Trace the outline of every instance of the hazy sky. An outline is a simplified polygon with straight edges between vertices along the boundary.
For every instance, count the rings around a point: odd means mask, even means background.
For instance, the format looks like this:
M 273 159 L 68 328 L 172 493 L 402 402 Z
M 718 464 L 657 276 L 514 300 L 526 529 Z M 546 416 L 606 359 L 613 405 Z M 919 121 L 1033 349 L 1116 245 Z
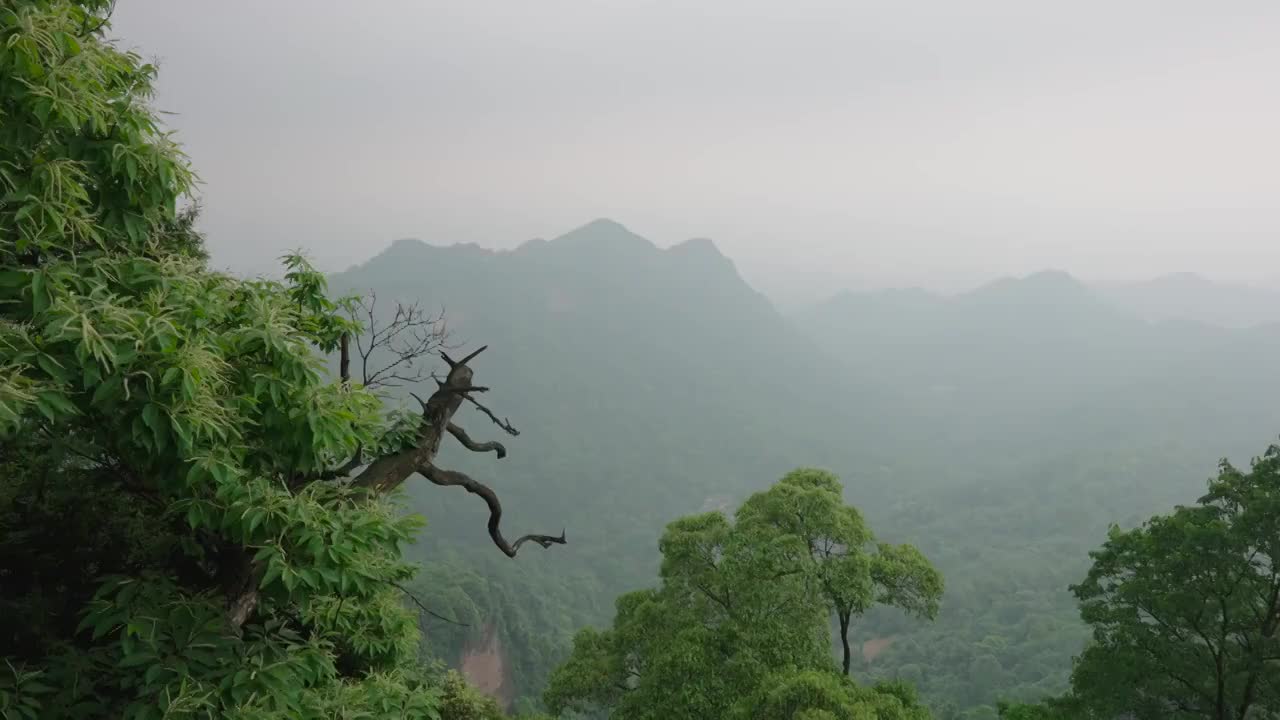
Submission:
M 509 247 L 530 238 L 554 236 L 596 217 L 612 217 L 663 246 L 694 236 L 709 236 L 759 284 L 962 284 L 994 275 L 1057 267 L 1097 280 L 1189 270 L 1232 281 L 1280 281 L 1280 3 L 1273 0 L 1070 0 L 883 0 L 688 0 L 679 3 L 644 0 L 119 0 L 114 30 L 125 44 L 161 61 L 160 98 L 204 181 L 205 220 L 216 262 L 243 270 L 262 270 L 286 248 L 304 246 L 328 270 L 366 259 L 397 237 Z

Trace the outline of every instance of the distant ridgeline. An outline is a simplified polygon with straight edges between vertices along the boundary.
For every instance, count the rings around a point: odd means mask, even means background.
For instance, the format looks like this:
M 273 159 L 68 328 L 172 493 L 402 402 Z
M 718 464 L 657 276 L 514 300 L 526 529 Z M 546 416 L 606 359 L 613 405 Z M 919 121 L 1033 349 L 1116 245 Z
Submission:
M 520 429 L 503 461 L 446 449 L 441 460 L 489 481 L 502 498 L 509 533 L 565 527 L 570 544 L 508 561 L 486 537 L 484 505 L 464 493 L 409 483 L 412 504 L 429 522 L 413 555 L 426 566 L 416 589 L 425 602 L 469 627 L 435 623 L 427 629 L 432 652 L 455 665 L 481 652 L 485 687 L 516 704 L 536 698 L 579 626 L 608 623 L 616 595 L 656 584 L 657 539 L 666 523 L 689 513 L 735 505 L 797 466 L 826 466 L 843 478 L 846 494 L 888 542 L 913 542 L 942 570 L 948 584 L 938 621 L 927 625 L 884 612 L 869 615 L 857 630 L 861 678 L 906 678 L 918 686 L 941 717 L 994 717 L 996 699 L 1030 699 L 1061 690 L 1086 634 L 1066 585 L 1078 581 L 1111 522 L 1127 525 L 1196 497 L 1221 456 L 1246 459 L 1280 430 L 1279 313 L 1220 310 L 1240 306 L 1239 293 L 1212 306 L 1225 320 L 1214 325 L 1160 300 L 1163 286 L 1092 289 L 1057 271 L 998 281 L 964 295 L 940 296 L 917 290 L 845 294 L 786 318 L 748 285 L 709 240 L 693 240 L 663 250 L 609 220 L 598 220 L 551 241 L 533 240 L 509 252 L 399 240 L 368 262 L 331 277 L 335 293 L 375 291 L 388 313 L 399 299 L 445 310 L 454 341 L 490 348 L 473 363 L 488 405 Z M 457 415 L 475 436 L 497 430 L 466 407 Z M 1198 284 L 1206 298 L 1220 287 Z

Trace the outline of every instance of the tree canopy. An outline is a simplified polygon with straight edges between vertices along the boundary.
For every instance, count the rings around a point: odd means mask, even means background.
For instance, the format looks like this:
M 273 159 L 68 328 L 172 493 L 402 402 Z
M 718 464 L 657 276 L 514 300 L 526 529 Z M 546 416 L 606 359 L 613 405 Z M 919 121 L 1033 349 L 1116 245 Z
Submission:
M 1091 554 L 1093 565 L 1084 581 L 1072 588 L 1081 604 L 1081 616 L 1093 629 L 1092 641 L 1078 661 L 1072 676 L 1072 695 L 1101 717 L 1128 715 L 1137 718 L 1207 718 L 1235 720 L 1272 714 L 1280 710 L 1280 642 L 1275 635 L 1280 621 L 1280 447 L 1272 446 L 1244 472 L 1224 460 L 1220 473 L 1198 503 L 1152 519 L 1130 531 L 1113 530 L 1103 547 Z
M 475 443 L 449 417 L 474 389 L 466 362 L 450 360 L 448 375 L 418 414 L 384 411 L 382 398 L 325 368 L 325 354 L 344 351 L 357 326 L 349 302 L 328 297 L 325 278 L 297 254 L 286 258 L 284 281 L 238 278 L 209 270 L 189 204 L 195 176 L 149 103 L 156 69 L 103 38 L 112 3 L 87 0 L 20 0 L 0 7 L 0 469 L 0 608 L 0 715 L 11 717 L 245 718 L 436 717 L 450 695 L 421 662 L 416 613 L 406 610 L 402 587 L 413 572 L 400 553 L 422 521 L 403 512 L 388 494 L 414 471 L 482 495 L 493 511 L 489 533 L 508 556 L 527 540 L 544 545 L 564 539 L 530 535 L 507 544 L 501 533 L 496 495 L 476 481 L 430 464 L 445 432 L 480 452 L 496 445 Z
M 882 556 L 864 552 L 871 539 L 856 510 L 843 504 L 840 482 L 828 472 L 800 469 L 742 505 L 732 522 L 720 511 L 685 517 L 670 524 L 659 544 L 663 556 L 660 587 L 619 597 L 613 628 L 603 631 L 585 629 L 575 637 L 572 657 L 553 674 L 545 698 L 552 710 L 606 710 L 616 719 L 727 717 L 761 717 L 756 712 L 768 712 L 770 717 L 846 717 L 921 718 L 914 694 L 858 688 L 836 671 L 830 652 L 830 619 L 833 612 L 847 618 L 880 599 L 933 610 L 941 592 L 941 579 L 918 554 L 895 548 Z
M 843 503 L 841 483 L 832 473 L 814 469 L 800 469 L 790 473 L 767 491 L 751 496 L 737 512 L 738 523 L 761 527 L 766 534 L 776 533 L 795 538 L 802 542 L 812 563 L 804 572 L 819 588 L 839 624 L 843 673 L 849 674 L 851 661 L 849 638 L 851 620 L 878 603 L 899 608 L 910 614 L 929 619 L 936 615 L 943 590 L 943 579 L 917 549 L 909 545 L 876 544 L 857 509 Z

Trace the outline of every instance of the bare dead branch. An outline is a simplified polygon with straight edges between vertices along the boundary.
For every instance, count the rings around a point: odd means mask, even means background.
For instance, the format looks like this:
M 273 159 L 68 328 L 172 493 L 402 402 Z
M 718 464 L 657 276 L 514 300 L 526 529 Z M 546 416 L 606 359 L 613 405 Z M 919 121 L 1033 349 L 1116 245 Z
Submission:
M 450 422 L 447 427 L 448 432 L 452 435 L 465 447 L 469 450 L 480 453 L 494 451 L 498 459 L 503 459 L 507 454 L 504 446 L 500 443 L 495 441 L 481 442 L 474 441 L 464 429 L 454 423 Z
M 425 401 L 418 395 L 414 391 L 409 391 L 409 393 L 422 407 L 425 412 L 427 405 L 427 401 Z
M 532 542 L 549 549 L 552 544 L 567 544 L 564 530 L 559 536 L 531 534 L 520 537 L 513 544 L 507 541 L 501 531 L 502 508 L 496 493 L 487 486 L 458 471 L 443 470 L 428 463 L 418 467 L 416 471 L 433 483 L 442 486 L 457 486 L 481 497 L 485 502 L 489 510 L 488 532 L 495 545 L 506 555 L 512 558 L 516 557 L 520 546 L 527 542 Z
M 443 350 L 439 353 L 442 358 L 451 369 L 465 365 L 470 361 L 487 349 L 487 345 L 479 348 L 466 356 L 461 360 L 454 360 Z
M 368 388 L 398 387 L 419 382 L 432 375 L 426 359 L 451 347 L 449 340 L 450 335 L 443 308 L 438 314 L 428 314 L 416 302 L 411 304 L 397 303 L 390 320 L 384 323 L 377 310 L 377 293 L 371 290 L 360 300 L 358 309 L 352 309 L 352 318 L 359 321 L 365 332 L 356 337 L 357 353 L 360 357 L 362 384 Z M 381 366 L 374 366 L 376 360 L 386 357 Z
M 486 345 L 479 348 L 463 358 L 459 363 L 460 364 L 464 365 L 482 353 L 487 349 L 487 345 Z
M 468 394 L 464 394 L 463 397 L 470 402 L 491 419 L 491 421 L 513 437 L 520 435 L 519 431 L 513 426 L 507 418 L 500 419 L 487 407 Z
M 416 471 L 435 484 L 443 486 L 458 486 L 483 498 L 489 510 L 488 531 L 493 542 L 506 556 L 514 558 L 523 544 L 531 542 L 546 548 L 556 544 L 567 544 L 564 530 L 559 536 L 530 534 L 509 542 L 501 532 L 502 507 L 496 493 L 489 487 L 460 472 L 439 469 L 434 464 L 444 433 L 448 432 L 470 449 L 480 452 L 492 450 L 504 458 L 506 449 L 497 443 L 476 443 L 460 428 L 452 423 L 452 418 L 464 399 L 473 403 L 511 435 L 519 434 L 509 421 L 501 420 L 487 408 L 474 399 L 473 370 L 463 362 L 457 361 L 441 350 L 440 355 L 451 366 L 447 377 L 437 380 L 440 387 L 426 401 L 417 395 L 412 395 L 422 407 L 422 425 L 416 444 L 374 459 L 354 480 L 355 485 L 376 493 L 384 493 L 395 489 Z M 467 355 L 467 360 L 475 357 L 480 351 Z

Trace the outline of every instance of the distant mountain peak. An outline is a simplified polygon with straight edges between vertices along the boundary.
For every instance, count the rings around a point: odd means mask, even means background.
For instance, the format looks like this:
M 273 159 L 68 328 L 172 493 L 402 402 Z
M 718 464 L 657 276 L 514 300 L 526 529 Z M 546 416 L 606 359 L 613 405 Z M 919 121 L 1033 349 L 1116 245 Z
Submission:
M 650 241 L 636 234 L 618 222 L 605 218 L 599 218 L 566 233 L 552 240 L 547 244 L 568 247 L 593 247 L 657 249 Z
M 428 245 L 423 241 L 416 238 L 401 238 L 393 241 L 383 252 L 390 253 L 415 252 Z
M 1206 287 L 1216 284 L 1204 276 L 1194 272 L 1185 271 L 1162 275 L 1151 280 L 1149 284 L 1156 284 L 1180 286 L 1191 286 Z
M 1090 294 L 1089 288 L 1065 270 L 1047 269 L 1019 277 L 1004 277 L 981 286 L 965 295 L 970 296 L 979 296 L 1051 292 L 1084 295 Z
M 685 240 L 671 247 L 672 251 L 678 252 L 695 253 L 724 258 L 724 255 L 711 239 L 702 237 Z
M 1084 285 L 1072 275 L 1066 271 L 1055 269 L 1046 269 L 1028 275 L 1021 280 L 1026 284 L 1051 285 L 1062 287 L 1074 287 L 1083 289 Z
M 668 248 L 667 252 L 686 261 L 702 267 L 715 266 L 734 268 L 734 262 L 723 254 L 713 241 L 707 238 L 694 238 L 676 244 Z
M 470 255 L 489 255 L 495 252 L 474 242 L 456 243 L 445 245 L 432 244 L 416 238 L 402 238 L 394 241 L 383 251 L 373 258 L 383 257 L 406 258 L 420 258 L 424 253 L 442 251 L 454 254 L 460 253 Z

